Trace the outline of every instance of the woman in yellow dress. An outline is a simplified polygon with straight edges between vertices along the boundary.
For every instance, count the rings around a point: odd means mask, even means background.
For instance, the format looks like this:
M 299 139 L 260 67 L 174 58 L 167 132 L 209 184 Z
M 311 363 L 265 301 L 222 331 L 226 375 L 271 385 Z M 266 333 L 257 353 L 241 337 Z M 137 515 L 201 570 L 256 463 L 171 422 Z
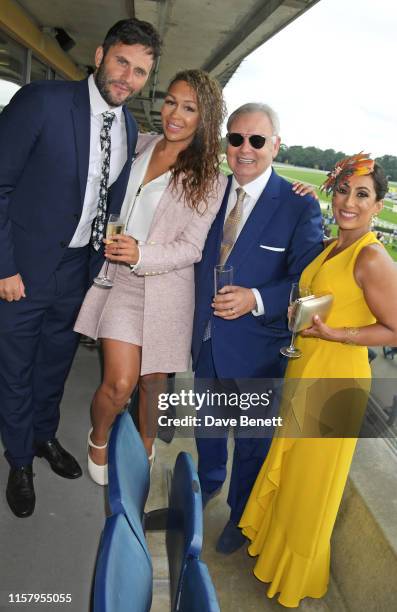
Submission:
M 366 155 L 360 154 L 338 162 L 323 187 L 333 193 L 333 213 L 340 230 L 338 236 L 303 272 L 299 284 L 310 287 L 313 294 L 331 293 L 335 297 L 326 325 L 318 316 L 314 316 L 312 327 L 301 333 L 296 344 L 302 351 L 302 357 L 289 362 L 286 374 L 287 379 L 302 379 L 294 384 L 299 395 L 300 386 L 309 385 L 308 379 L 354 380 L 367 391 L 371 374 L 367 356 L 367 345 L 397 345 L 397 275 L 395 266 L 385 250 L 369 229 L 372 218 L 382 209 L 382 200 L 387 190 L 387 181 L 381 168 Z M 249 554 L 258 557 L 254 571 L 257 578 L 270 584 L 267 594 L 270 598 L 279 593 L 278 602 L 287 607 L 297 607 L 303 597 L 321 598 L 326 592 L 329 580 L 330 540 L 357 440 L 351 437 L 337 438 L 288 438 L 280 431 L 273 441 L 268 455 L 255 484 L 240 523 L 243 533 L 250 539 Z M 306 398 L 306 414 L 311 411 L 310 394 Z

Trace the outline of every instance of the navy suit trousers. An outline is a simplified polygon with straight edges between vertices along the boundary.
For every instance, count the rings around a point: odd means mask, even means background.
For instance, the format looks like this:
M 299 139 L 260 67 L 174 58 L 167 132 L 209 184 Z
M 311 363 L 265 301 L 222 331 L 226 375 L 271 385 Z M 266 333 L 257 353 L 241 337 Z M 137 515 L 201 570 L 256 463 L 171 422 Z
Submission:
M 258 474 L 270 447 L 272 437 L 264 438 L 255 438 L 239 437 L 238 430 L 235 429 L 235 442 L 231 477 L 227 502 L 231 509 L 230 519 L 237 525 L 240 519 Z M 221 428 L 217 427 L 211 431 L 207 428 L 196 428 L 196 442 L 198 453 L 198 473 L 202 490 L 211 493 L 222 486 L 226 478 L 228 453 L 227 449 L 228 433 L 228 427 Z M 218 380 L 213 360 L 211 340 L 207 340 L 202 345 L 195 373 L 195 391 L 205 393 L 207 390 L 214 393 L 231 392 L 238 392 L 238 387 L 233 380 L 222 381 Z M 196 415 L 204 419 L 205 415 L 215 415 L 213 406 L 204 405 Z
M 68 249 L 56 270 L 47 283 L 35 290 L 19 301 L 1 305 L 5 308 L 14 308 L 12 328 L 0 327 L 0 428 L 7 459 L 12 466 L 17 467 L 31 463 L 35 453 L 35 443 L 53 438 L 58 427 L 60 415 L 59 408 L 63 393 L 65 381 L 69 372 L 78 344 L 79 335 L 73 331 L 73 326 L 86 291 L 88 282 L 88 265 L 89 248 Z

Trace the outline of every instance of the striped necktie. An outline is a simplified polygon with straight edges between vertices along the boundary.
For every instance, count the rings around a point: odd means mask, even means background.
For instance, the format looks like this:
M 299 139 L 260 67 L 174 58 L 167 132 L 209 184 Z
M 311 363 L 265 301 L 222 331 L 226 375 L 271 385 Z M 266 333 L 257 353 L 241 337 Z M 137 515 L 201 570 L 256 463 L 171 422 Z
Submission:
M 230 212 L 229 215 L 224 224 L 222 242 L 220 252 L 219 264 L 224 264 L 226 261 L 236 241 L 238 228 L 242 217 L 243 207 L 243 203 L 246 193 L 241 187 L 236 188 L 237 198 L 236 204 Z
M 107 211 L 108 188 L 110 164 L 111 146 L 111 141 L 110 130 L 116 113 L 109 111 L 102 112 L 103 120 L 103 125 L 100 134 L 100 142 L 103 153 L 99 194 L 96 218 L 94 220 L 91 238 L 91 242 L 95 250 L 98 251 L 103 241 L 106 215 Z

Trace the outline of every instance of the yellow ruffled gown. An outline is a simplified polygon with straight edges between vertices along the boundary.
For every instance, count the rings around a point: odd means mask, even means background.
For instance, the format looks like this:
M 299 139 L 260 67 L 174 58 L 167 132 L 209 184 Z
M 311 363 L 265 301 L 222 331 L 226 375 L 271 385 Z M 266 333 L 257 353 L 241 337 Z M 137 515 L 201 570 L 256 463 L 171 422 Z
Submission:
M 267 594 L 270 598 L 279 593 L 278 603 L 291 608 L 298 607 L 301 599 L 305 597 L 321 598 L 326 593 L 329 579 L 330 551 L 330 539 L 350 467 L 356 443 L 356 438 L 292 438 L 276 436 L 259 474 L 240 522 L 244 534 L 250 539 L 249 554 L 258 558 L 253 572 L 259 580 L 270 583 Z M 363 292 L 356 283 L 353 274 L 356 258 L 364 246 L 378 242 L 372 232 L 368 232 L 348 248 L 326 261 L 327 256 L 337 243 L 332 243 L 303 271 L 300 281 L 301 285 L 310 286 L 313 294 L 332 293 L 334 301 L 327 323 L 333 327 L 358 327 L 373 324 L 375 320 L 364 299 Z M 357 379 L 367 394 L 371 375 L 366 348 L 299 336 L 296 343 L 303 353 L 301 358 L 289 361 L 286 375 L 287 379 Z M 297 384 L 297 396 L 305 397 L 305 393 L 299 395 L 299 385 L 304 386 L 307 380 Z M 307 412 L 308 404 L 302 408 Z

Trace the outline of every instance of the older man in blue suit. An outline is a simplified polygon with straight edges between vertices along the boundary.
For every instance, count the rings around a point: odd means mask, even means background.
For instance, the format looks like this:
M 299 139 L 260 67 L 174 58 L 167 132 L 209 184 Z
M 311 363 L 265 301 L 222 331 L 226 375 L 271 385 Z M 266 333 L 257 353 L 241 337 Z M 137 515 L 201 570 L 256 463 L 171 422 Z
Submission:
M 310 194 L 300 198 L 294 191 L 291 184 L 277 175 L 271 166 L 280 146 L 279 123 L 276 113 L 266 104 L 246 104 L 235 111 L 228 120 L 227 159 L 232 172 L 222 205 L 209 233 L 201 261 L 196 267 L 196 301 L 192 353 L 197 387 L 242 391 L 240 380 L 245 379 L 244 391 L 257 391 L 258 379 L 283 378 L 287 359 L 280 357 L 280 347 L 288 342 L 287 313 L 291 283 L 298 279 L 302 270 L 322 249 L 321 213 L 318 203 Z M 217 551 L 231 553 L 243 544 L 244 538 L 238 528 L 238 523 L 254 482 L 270 445 L 270 438 L 254 438 L 236 437 L 228 502 L 231 508 L 230 518 L 218 541 Z M 200 430 L 196 438 L 199 458 L 198 470 L 205 504 L 219 491 L 226 477 L 227 449 L 227 436 L 207 437 L 205 431 Z M 234 274 L 233 285 L 226 287 L 214 297 L 213 282 L 213 268 L 218 263 L 231 264 Z M 213 407 L 205 406 L 206 413 L 211 413 Z
M 35 503 L 32 468 L 33 457 L 37 455 L 48 460 L 53 471 L 65 478 L 78 478 L 82 472 L 76 460 L 63 448 L 55 437 L 59 421 L 59 408 L 65 381 L 77 347 L 78 337 L 72 328 L 88 284 L 89 267 L 94 275 L 103 260 L 101 246 L 107 214 L 119 212 L 125 193 L 137 137 L 136 122 L 123 104 L 143 87 L 160 50 L 159 36 L 150 24 L 134 19 L 118 21 L 109 31 L 95 55 L 96 72 L 82 82 L 45 81 L 33 83 L 22 88 L 13 98 L 0 117 L 0 426 L 10 470 L 6 493 L 9 506 L 17 517 L 27 517 L 34 511 Z

